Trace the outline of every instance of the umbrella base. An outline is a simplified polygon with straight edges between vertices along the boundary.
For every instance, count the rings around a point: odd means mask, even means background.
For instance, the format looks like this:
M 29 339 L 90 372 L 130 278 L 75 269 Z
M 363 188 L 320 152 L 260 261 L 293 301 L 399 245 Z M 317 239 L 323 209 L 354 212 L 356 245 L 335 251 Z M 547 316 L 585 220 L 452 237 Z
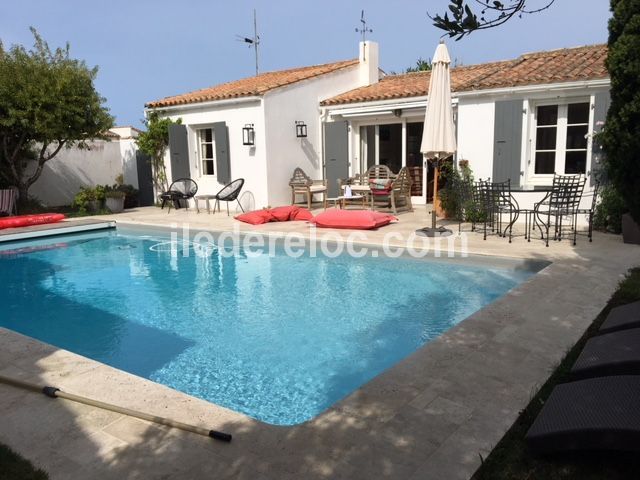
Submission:
M 425 228 L 418 229 L 415 233 L 420 236 L 431 237 L 446 237 L 452 235 L 453 233 L 452 231 L 443 227 L 435 227 L 437 228 L 429 227 L 423 227 Z

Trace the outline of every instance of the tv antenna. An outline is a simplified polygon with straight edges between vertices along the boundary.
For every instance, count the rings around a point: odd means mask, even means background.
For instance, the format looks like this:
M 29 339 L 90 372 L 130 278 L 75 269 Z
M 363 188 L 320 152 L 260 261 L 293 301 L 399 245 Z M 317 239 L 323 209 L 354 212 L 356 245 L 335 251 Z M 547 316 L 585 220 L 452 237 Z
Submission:
M 236 35 L 237 41 L 243 42 L 248 44 L 249 48 L 253 48 L 255 53 L 255 69 L 256 77 L 259 73 L 258 54 L 258 47 L 260 43 L 260 38 L 257 32 L 257 26 L 256 11 L 254 8 L 253 14 L 253 18 L 254 28 L 253 37 L 247 37 L 239 35 Z
M 362 42 L 365 43 L 365 49 L 366 47 L 366 34 L 369 33 L 373 33 L 373 29 L 367 27 L 367 24 L 365 18 L 365 13 L 363 9 L 361 12 L 361 17 L 360 21 L 362 25 L 361 29 L 356 27 L 355 31 L 363 36 L 362 37 Z M 363 60 L 366 60 L 364 53 L 363 54 Z

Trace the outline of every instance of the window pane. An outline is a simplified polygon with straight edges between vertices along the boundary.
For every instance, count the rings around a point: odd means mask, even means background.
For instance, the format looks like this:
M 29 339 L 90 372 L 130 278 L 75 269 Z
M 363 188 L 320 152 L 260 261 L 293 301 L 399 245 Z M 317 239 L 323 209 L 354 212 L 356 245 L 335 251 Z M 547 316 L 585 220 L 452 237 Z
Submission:
M 567 127 L 567 136 L 566 149 L 587 149 L 587 140 L 585 137 L 588 132 L 588 125 L 582 126 L 571 126 Z
M 568 124 L 588 123 L 589 119 L 589 103 L 578 103 L 574 104 L 568 104 Z
M 586 173 L 586 161 L 587 151 L 574 151 L 572 152 L 567 152 L 565 159 L 565 174 L 573 174 Z
M 204 131 L 205 135 L 204 135 L 206 143 L 207 142 L 212 142 L 213 138 L 213 136 L 212 129 L 206 129 Z
M 558 110 L 558 105 L 550 105 L 548 106 L 541 106 L 537 107 L 537 125 L 553 125 L 557 124 Z
M 556 137 L 557 127 L 546 127 L 544 128 L 538 128 L 536 138 L 536 150 L 556 150 Z
M 203 163 L 203 173 L 206 175 L 213 175 L 214 173 L 214 164 L 213 160 L 205 160 Z
M 555 152 L 536 152 L 535 159 L 535 174 L 553 174 L 555 170 Z
M 207 144 L 206 143 L 204 152 L 205 156 L 204 158 L 208 159 L 212 159 L 213 157 L 213 145 L 211 144 Z

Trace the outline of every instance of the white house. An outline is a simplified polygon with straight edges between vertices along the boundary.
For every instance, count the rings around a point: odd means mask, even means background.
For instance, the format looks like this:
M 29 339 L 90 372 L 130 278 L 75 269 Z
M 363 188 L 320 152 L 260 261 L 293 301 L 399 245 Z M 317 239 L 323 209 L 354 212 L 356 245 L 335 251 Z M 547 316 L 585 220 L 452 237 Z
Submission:
M 476 179 L 510 180 L 513 189 L 530 189 L 551 184 L 554 172 L 560 174 L 583 174 L 589 177 L 588 187 L 593 185 L 593 172 L 598 166 L 599 150 L 591 141 L 593 132 L 602 128 L 609 104 L 610 81 L 604 63 L 607 52 L 605 44 L 526 54 L 517 59 L 483 64 L 457 67 L 451 69 L 452 90 L 458 147 L 457 159 L 467 159 Z M 346 122 L 349 128 L 348 152 L 343 155 L 352 173 L 365 171 L 372 164 L 386 164 L 396 171 L 404 165 L 412 170 L 414 201 L 423 203 L 431 200 L 432 171 L 427 172 L 420 149 L 430 72 L 419 72 L 385 77 L 375 85 L 356 89 L 321 102 L 321 115 L 329 122 Z M 530 206 L 541 195 L 521 192 L 516 195 L 521 206 Z
M 185 177 L 193 178 L 199 184 L 199 193 L 214 194 L 232 179 L 245 178 L 245 186 L 240 200 L 246 209 L 286 204 L 290 202 L 289 181 L 295 168 L 300 167 L 312 178 L 322 179 L 324 175 L 321 118 L 319 112 L 320 102 L 351 89 L 376 83 L 379 79 L 377 43 L 368 42 L 360 44 L 360 58 L 332 63 L 272 72 L 148 103 L 147 110 L 156 109 L 174 120 L 180 118 L 183 125 L 173 126 L 170 132 L 170 145 L 166 161 L 169 179 L 175 180 Z M 297 137 L 297 121 L 306 125 L 307 137 Z M 242 138 L 250 128 L 252 139 Z
M 167 163 L 173 179 L 186 176 L 196 179 L 203 193 L 215 193 L 228 179 L 242 177 L 247 181 L 243 205 L 250 208 L 290 203 L 288 181 L 295 167 L 302 167 L 312 178 L 326 178 L 331 193 L 337 190 L 337 180 L 364 171 L 373 164 L 385 164 L 395 171 L 406 165 L 412 171 L 414 203 L 431 201 L 432 173 L 419 152 L 430 72 L 379 76 L 377 43 L 360 43 L 360 58 L 355 60 L 269 73 L 146 104 L 148 109 L 157 109 L 174 119 L 181 118 L 184 126 L 173 132 Z M 476 179 L 511 180 L 512 188 L 525 190 L 550 184 L 554 173 L 581 173 L 589 177 L 591 187 L 600 152 L 591 141 L 593 132 L 600 129 L 608 108 L 610 81 L 604 63 L 607 52 L 605 44 L 525 54 L 518 59 L 452 68 L 452 92 L 458 144 L 457 159 L 468 160 Z M 523 192 L 516 195 L 522 207 L 530 206 L 540 194 Z M 250 146 L 243 145 L 243 127 L 254 128 L 255 142 Z M 296 122 L 304 122 L 308 132 L 307 138 L 296 138 Z

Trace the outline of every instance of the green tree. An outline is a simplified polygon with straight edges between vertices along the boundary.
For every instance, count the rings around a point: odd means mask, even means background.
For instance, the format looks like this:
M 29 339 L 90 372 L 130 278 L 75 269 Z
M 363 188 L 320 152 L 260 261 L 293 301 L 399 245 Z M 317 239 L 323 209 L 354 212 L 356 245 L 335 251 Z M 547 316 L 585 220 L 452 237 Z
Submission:
M 640 62 L 640 0 L 611 0 L 611 8 L 613 15 L 609 22 L 608 54 L 606 64 L 611 80 L 611 102 L 603 132 L 597 136 L 606 153 L 605 166 L 612 185 L 620 194 L 633 219 L 640 224 Z
M 416 62 L 415 66 L 408 67 L 405 71 L 405 73 L 410 73 L 424 71 L 429 71 L 432 69 L 432 65 L 430 60 L 425 60 L 420 57 Z
M 99 138 L 113 125 L 113 119 L 104 105 L 105 99 L 99 95 L 94 86 L 98 67 L 88 68 L 84 61 L 70 58 L 69 45 L 52 51 L 35 29 L 31 28 L 35 41 L 33 50 L 28 50 L 20 45 L 14 45 L 7 51 L 0 42 L 0 177 L 3 183 L 18 187 L 22 201 L 27 201 L 29 188 L 40 176 L 46 163 L 57 155 L 63 147 L 87 148 L 87 140 Z
M 155 111 L 151 111 L 145 121 L 146 131 L 142 133 L 137 137 L 136 142 L 141 151 L 149 156 L 152 168 L 153 180 L 154 186 L 157 191 L 163 192 L 168 190 L 168 184 L 164 156 L 169 143 L 169 127 L 173 124 L 181 124 L 181 119 L 174 121 L 168 118 L 162 118 L 161 112 Z
M 450 0 L 449 11 L 442 15 L 438 14 L 434 16 L 428 15 L 433 21 L 433 25 L 445 31 L 449 37 L 454 37 L 458 40 L 474 31 L 493 28 L 503 24 L 515 16 L 521 17 L 525 14 L 536 13 L 548 9 L 556 0 L 545 0 L 541 6 L 539 0 L 536 7 L 532 9 L 527 9 L 527 4 L 535 3 L 535 0 L 510 0 L 505 2 L 494 0 L 472 0 L 468 2 L 461 0 Z M 479 16 L 475 11 L 479 8 Z

